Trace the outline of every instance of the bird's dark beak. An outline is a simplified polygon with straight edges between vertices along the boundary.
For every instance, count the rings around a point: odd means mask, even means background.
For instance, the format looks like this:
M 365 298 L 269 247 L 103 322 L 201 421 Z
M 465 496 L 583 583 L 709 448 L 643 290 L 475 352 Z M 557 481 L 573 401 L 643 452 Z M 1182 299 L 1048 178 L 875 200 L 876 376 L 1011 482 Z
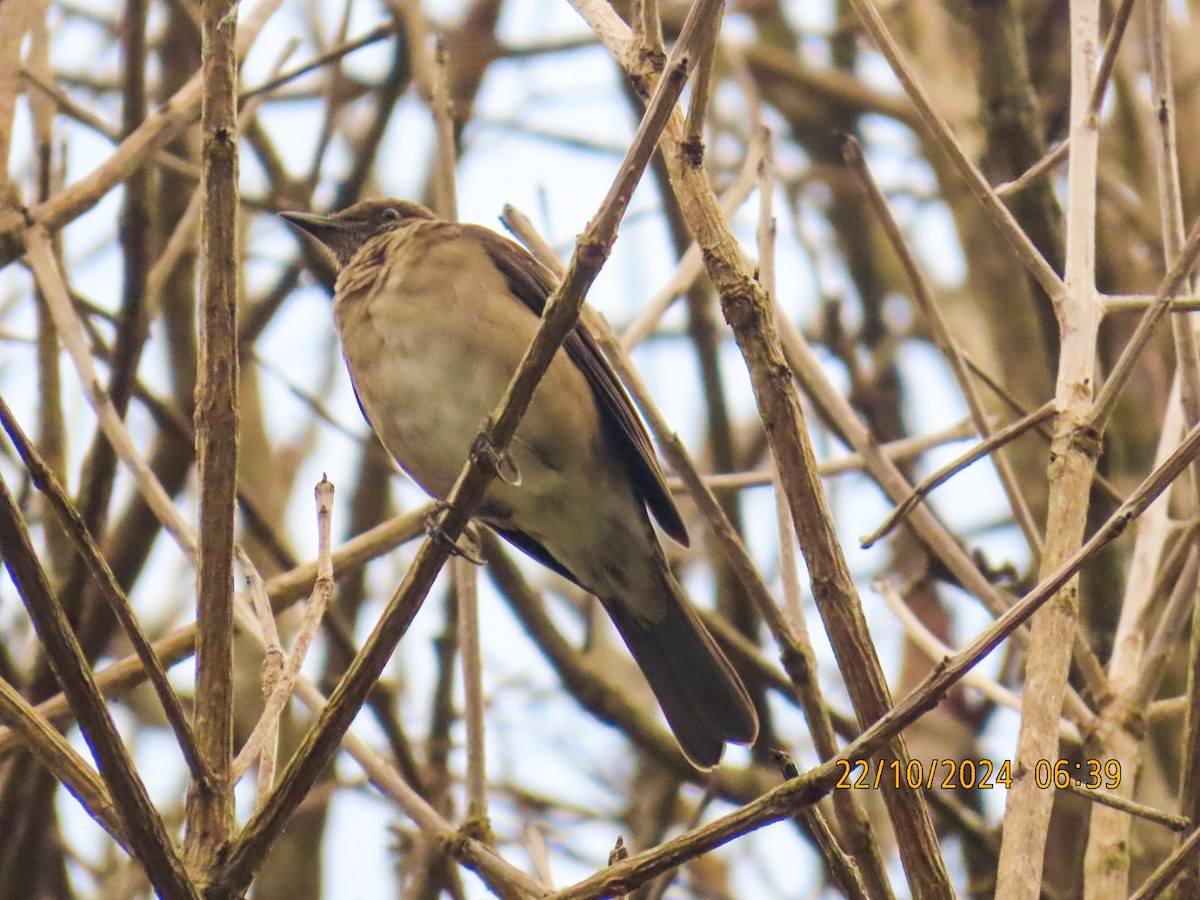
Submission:
M 345 231 L 351 223 L 333 216 L 329 216 L 300 212 L 289 211 L 278 213 L 282 218 L 295 228 L 307 233 L 327 245 L 340 233 Z

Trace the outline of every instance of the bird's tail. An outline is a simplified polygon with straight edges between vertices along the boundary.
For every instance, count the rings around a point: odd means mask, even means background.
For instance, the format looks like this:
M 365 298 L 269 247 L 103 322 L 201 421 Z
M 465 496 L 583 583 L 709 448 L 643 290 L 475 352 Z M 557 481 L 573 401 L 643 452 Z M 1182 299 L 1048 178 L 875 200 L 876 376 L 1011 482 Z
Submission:
M 642 606 L 666 612 L 652 621 L 647 617 L 635 615 L 629 610 L 638 606 L 627 601 L 600 598 L 654 693 L 685 755 L 699 768 L 707 769 L 718 765 L 726 742 L 749 744 L 756 739 L 759 725 L 756 711 L 740 678 L 683 595 L 682 590 L 663 563 L 656 587 L 662 592 L 656 603 Z

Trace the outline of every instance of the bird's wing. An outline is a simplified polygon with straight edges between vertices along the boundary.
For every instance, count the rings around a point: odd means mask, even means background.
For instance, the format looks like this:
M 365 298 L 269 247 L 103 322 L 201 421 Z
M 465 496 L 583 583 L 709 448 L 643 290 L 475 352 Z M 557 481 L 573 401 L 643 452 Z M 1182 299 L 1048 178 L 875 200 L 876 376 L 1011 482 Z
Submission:
M 584 587 L 575 575 L 555 559 L 543 545 L 526 533 L 516 529 L 501 526 L 491 521 L 486 521 L 489 527 L 527 555 L 572 583 L 582 588 Z
M 686 528 L 667 486 L 645 428 L 628 394 L 592 334 L 579 322 L 563 344 L 567 354 L 584 374 L 597 400 L 604 422 L 624 453 L 636 488 L 665 532 L 683 546 L 689 545 Z M 517 297 L 540 317 L 547 301 L 556 286 L 554 276 L 527 251 L 512 241 L 482 226 L 464 225 L 462 231 L 480 242 Z

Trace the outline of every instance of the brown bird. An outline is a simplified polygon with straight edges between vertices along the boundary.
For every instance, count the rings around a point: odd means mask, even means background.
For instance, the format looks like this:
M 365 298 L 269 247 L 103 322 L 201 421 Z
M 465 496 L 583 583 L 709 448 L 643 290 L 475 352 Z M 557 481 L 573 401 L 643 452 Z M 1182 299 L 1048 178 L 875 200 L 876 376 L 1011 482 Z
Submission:
M 751 743 L 757 737 L 758 717 L 739 678 L 689 604 L 669 570 L 646 507 L 669 536 L 686 546 L 687 531 L 667 488 L 645 430 L 627 394 L 591 334 L 579 324 L 555 356 L 510 446 L 511 473 L 490 485 L 476 517 L 527 554 L 598 597 L 643 672 L 686 756 L 700 768 L 717 765 L 726 742 Z M 485 417 L 494 410 L 533 336 L 546 301 L 556 285 L 554 275 L 517 244 L 484 227 L 444 222 L 418 203 L 370 199 L 328 216 L 289 212 L 282 217 L 326 247 L 338 270 L 333 307 L 344 355 L 360 406 L 387 451 L 427 493 L 446 499 Z

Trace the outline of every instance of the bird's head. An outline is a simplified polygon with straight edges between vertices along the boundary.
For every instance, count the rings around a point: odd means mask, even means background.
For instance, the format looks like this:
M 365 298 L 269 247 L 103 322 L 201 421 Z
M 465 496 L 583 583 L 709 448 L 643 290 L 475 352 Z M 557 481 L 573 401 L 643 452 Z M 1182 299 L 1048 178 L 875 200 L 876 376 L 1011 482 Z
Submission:
M 417 219 L 435 219 L 434 214 L 422 205 L 410 201 L 394 200 L 363 200 L 331 216 L 298 212 L 281 212 L 280 216 L 292 226 L 316 239 L 332 256 L 339 270 L 347 264 L 361 246 L 373 237 Z

